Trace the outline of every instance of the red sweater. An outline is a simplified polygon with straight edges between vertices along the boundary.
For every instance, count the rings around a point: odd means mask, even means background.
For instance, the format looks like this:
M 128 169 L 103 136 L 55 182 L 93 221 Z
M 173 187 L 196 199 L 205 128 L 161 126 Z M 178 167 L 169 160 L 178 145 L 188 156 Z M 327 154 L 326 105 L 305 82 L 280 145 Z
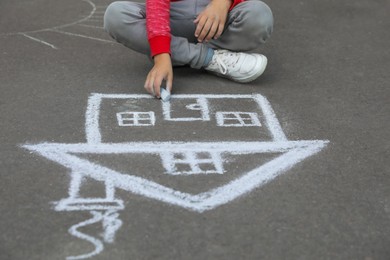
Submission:
M 150 46 L 151 52 L 152 57 L 158 54 L 163 53 L 170 53 L 170 42 L 171 38 L 170 29 L 170 1 L 178 1 L 176 0 L 146 0 L 146 17 L 147 33 Z M 233 0 L 230 10 L 235 6 L 246 0 Z

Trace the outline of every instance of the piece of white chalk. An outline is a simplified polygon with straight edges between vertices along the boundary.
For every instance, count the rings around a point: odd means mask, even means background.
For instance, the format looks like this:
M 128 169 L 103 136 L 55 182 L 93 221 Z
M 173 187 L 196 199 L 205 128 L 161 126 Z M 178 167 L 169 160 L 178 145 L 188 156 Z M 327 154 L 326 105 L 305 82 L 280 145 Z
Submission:
M 160 92 L 161 100 L 164 102 L 168 102 L 170 100 L 171 96 L 169 91 L 164 88 L 160 88 Z

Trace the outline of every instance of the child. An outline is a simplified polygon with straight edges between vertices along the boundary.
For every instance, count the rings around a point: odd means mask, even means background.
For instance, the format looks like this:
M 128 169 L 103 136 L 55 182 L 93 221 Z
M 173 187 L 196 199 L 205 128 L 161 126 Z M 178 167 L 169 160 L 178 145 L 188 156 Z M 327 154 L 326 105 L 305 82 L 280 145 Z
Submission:
M 173 74 L 172 66 L 187 65 L 196 69 L 202 68 L 215 74 L 239 82 L 248 82 L 254 80 L 262 74 L 267 64 L 267 58 L 260 54 L 243 53 L 256 48 L 267 40 L 272 32 L 273 24 L 273 17 L 270 8 L 264 3 L 258 0 L 146 0 L 146 4 L 140 3 L 123 1 L 111 3 L 106 10 L 104 18 L 104 26 L 107 32 L 118 42 L 135 51 L 151 56 L 155 64 L 147 76 L 144 87 L 149 93 L 159 98 L 162 81 L 166 79 L 166 87 L 169 92 L 172 88 Z

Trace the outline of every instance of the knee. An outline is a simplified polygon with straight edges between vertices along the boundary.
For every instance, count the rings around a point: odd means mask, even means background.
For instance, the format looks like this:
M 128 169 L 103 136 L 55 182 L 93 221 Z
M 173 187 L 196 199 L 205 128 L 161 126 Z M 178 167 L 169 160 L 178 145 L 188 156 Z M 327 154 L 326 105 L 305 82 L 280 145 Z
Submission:
M 112 2 L 107 8 L 104 15 L 104 28 L 114 39 L 116 34 L 116 33 L 121 26 L 122 20 L 123 6 L 123 2 Z
M 248 1 L 247 3 L 251 6 L 248 10 L 247 17 L 245 24 L 245 26 L 250 33 L 256 37 L 260 44 L 265 43 L 267 39 L 271 36 L 273 29 L 273 15 L 271 9 L 264 2 L 258 1 Z

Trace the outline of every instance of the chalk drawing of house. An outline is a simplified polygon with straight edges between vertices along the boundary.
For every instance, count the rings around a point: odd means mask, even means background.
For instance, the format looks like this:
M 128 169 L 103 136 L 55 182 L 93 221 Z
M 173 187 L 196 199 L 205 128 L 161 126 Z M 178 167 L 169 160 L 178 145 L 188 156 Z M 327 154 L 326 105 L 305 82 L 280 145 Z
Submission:
M 121 208 L 121 204 L 115 199 L 114 192 L 117 188 L 199 212 L 212 209 L 228 202 L 271 180 L 288 168 L 320 150 L 326 145 L 327 141 L 316 140 L 304 141 L 288 141 L 268 101 L 261 95 L 173 95 L 171 102 L 161 102 L 161 106 L 159 111 L 136 106 L 137 110 L 120 111 L 110 117 L 115 118 L 114 124 L 119 127 L 118 134 L 111 128 L 106 132 L 101 121 L 105 110 L 101 108 L 104 101 L 121 100 L 132 100 L 133 104 L 144 100 L 148 104 L 156 104 L 149 95 L 110 94 L 94 94 L 90 96 L 86 114 L 86 143 L 67 144 L 51 143 L 46 143 L 23 146 L 38 153 L 71 169 L 73 174 L 70 192 L 69 199 L 65 199 L 63 203 L 59 203 L 58 209 L 72 209 L 82 179 L 89 178 L 106 183 L 107 189 L 107 197 L 103 202 Z M 89 161 L 76 154 L 155 154 L 159 155 L 166 174 L 177 175 L 208 174 L 224 174 L 224 162 L 222 154 L 227 153 L 241 154 L 256 153 L 270 153 L 272 152 L 282 153 L 277 158 L 249 172 L 244 174 L 239 178 L 221 186 L 200 194 L 190 194 L 162 185 L 141 177 L 116 171 Z M 121 129 L 125 129 L 126 133 L 135 129 L 148 136 L 147 131 L 161 131 L 160 123 L 167 126 L 167 122 L 175 124 L 207 122 L 216 129 L 234 129 L 251 128 L 267 134 L 268 140 L 239 140 L 191 141 L 191 127 L 182 128 L 189 132 L 181 133 L 182 140 L 138 141 L 138 137 L 131 141 L 103 140 L 104 134 L 114 132 L 114 136 L 122 136 Z M 219 110 L 209 106 L 211 102 L 216 102 L 221 100 L 249 101 L 255 104 L 253 111 L 236 111 L 232 109 Z M 173 106 L 180 100 L 188 100 L 184 107 L 190 115 L 186 116 L 176 115 Z M 91 200 L 85 201 L 79 200 L 85 204 L 85 209 L 100 208 Z M 237 139 L 242 137 L 237 134 Z M 130 133 L 129 137 L 135 136 Z M 187 170 L 178 170 L 183 168 Z
M 90 211 L 92 218 L 71 227 L 68 232 L 77 237 L 86 240 L 95 245 L 95 250 L 87 254 L 71 257 L 67 259 L 84 259 L 100 253 L 103 249 L 103 242 L 112 243 L 116 232 L 123 222 L 118 219 L 118 211 L 125 209 L 123 202 L 114 192 L 119 189 L 201 213 L 227 203 L 267 183 L 276 177 L 284 173 L 294 165 L 324 148 L 328 142 L 323 140 L 310 140 L 288 141 L 267 99 L 260 94 L 246 95 L 173 95 L 170 102 L 153 102 L 154 98 L 148 95 L 112 94 L 97 94 L 90 95 L 86 112 L 86 143 L 51 143 L 29 144 L 22 146 L 70 169 L 71 178 L 68 197 L 59 201 L 56 206 L 56 211 Z M 148 154 L 157 155 L 160 159 L 163 173 L 171 176 L 216 175 L 228 174 L 225 165 L 225 155 L 269 154 L 278 153 L 277 157 L 242 174 L 228 182 L 199 193 L 194 194 L 164 185 L 142 176 L 132 174 L 131 169 L 125 173 L 91 161 L 81 155 L 88 154 L 110 155 L 133 154 Z M 105 187 L 105 195 L 100 198 L 84 198 L 80 194 L 83 184 L 90 179 L 103 183 Z M 103 240 L 81 233 L 78 229 L 83 226 L 92 224 L 102 221 L 104 232 Z M 257 139 L 249 139 L 243 134 L 243 129 L 250 131 Z M 202 138 L 202 131 L 209 128 L 206 140 Z M 243 108 L 235 106 L 238 102 L 250 105 Z M 153 140 L 147 139 L 153 136 Z

